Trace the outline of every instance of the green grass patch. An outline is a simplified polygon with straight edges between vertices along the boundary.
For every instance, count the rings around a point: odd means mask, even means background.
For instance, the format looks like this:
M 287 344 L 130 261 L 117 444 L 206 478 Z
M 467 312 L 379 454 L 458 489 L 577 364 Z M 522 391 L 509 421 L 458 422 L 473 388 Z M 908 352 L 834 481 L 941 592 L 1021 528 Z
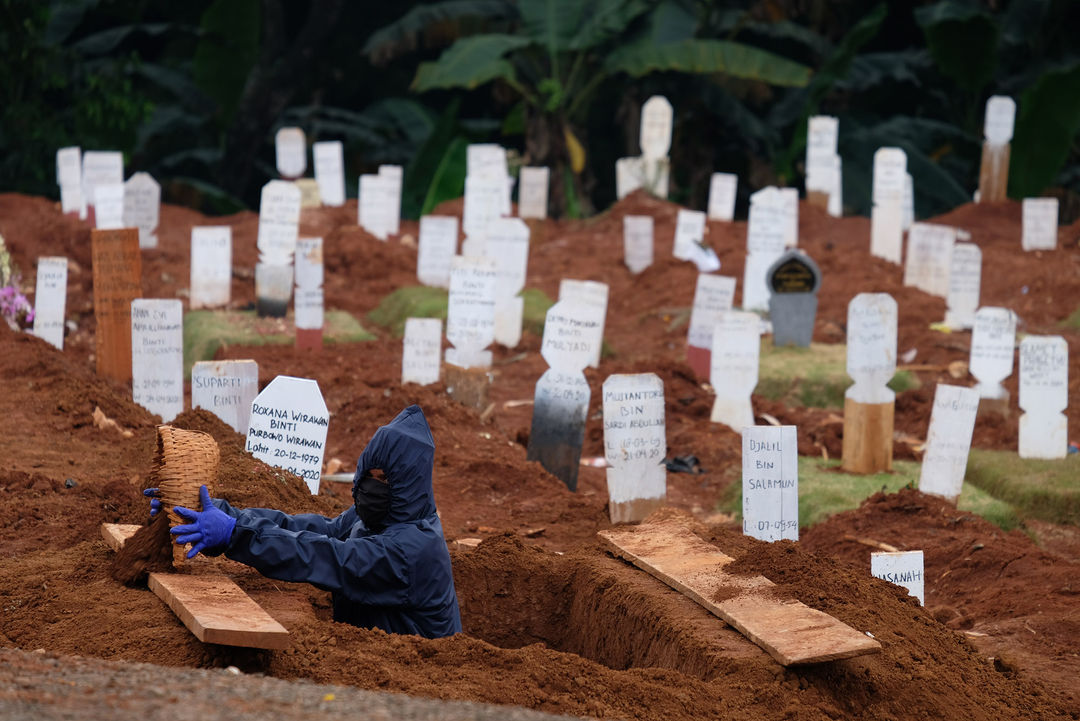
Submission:
M 799 523 L 801 528 L 810 527 L 837 513 L 857 508 L 866 498 L 880 491 L 893 493 L 910 484 L 916 486 L 921 464 L 910 461 L 894 461 L 894 472 L 869 475 L 857 475 L 839 471 L 840 460 L 824 461 L 820 458 L 799 456 Z M 978 515 L 1006 530 L 1016 527 L 1020 522 L 1016 512 L 1011 505 L 970 484 L 965 483 L 958 504 L 958 508 Z M 720 510 L 734 513 L 740 520 L 742 502 L 741 481 L 737 480 L 728 487 L 726 496 L 721 499 Z
M 190 377 L 190 371 L 194 362 L 212 360 L 220 347 L 228 345 L 292 345 L 295 341 L 295 330 L 291 315 L 286 318 L 259 318 L 254 311 L 225 311 L 195 310 L 184 314 L 183 346 L 185 377 Z M 344 311 L 332 310 L 324 312 L 324 343 L 345 343 L 371 340 L 376 337 L 364 328 L 354 316 Z
M 1071 454 L 1060 460 L 1022 459 L 1014 451 L 988 450 L 975 449 L 969 455 L 965 480 L 994 496 L 1015 505 L 1024 515 L 1052 523 L 1080 525 L 1080 454 Z
M 1064 320 L 1060 324 L 1061 326 L 1069 328 L 1080 328 L 1080 307 L 1078 307 Z
M 371 311 L 366 318 L 371 322 L 385 328 L 395 337 L 403 336 L 405 321 L 411 317 L 439 318 L 445 321 L 447 314 L 448 293 L 445 289 L 422 286 L 409 286 L 397 289 L 383 298 L 378 307 Z M 520 295 L 524 299 L 523 318 L 523 330 L 542 336 L 546 313 L 554 302 L 539 289 L 527 288 Z
M 808 348 L 774 346 L 770 338 L 763 338 L 761 347 L 758 384 L 754 392 L 772 400 L 780 400 L 786 404 L 808 407 L 841 409 L 844 403 L 844 392 L 853 382 L 846 372 L 846 344 L 812 344 Z M 889 387 L 898 392 L 918 387 L 920 383 L 914 373 L 900 370 L 889 383 Z

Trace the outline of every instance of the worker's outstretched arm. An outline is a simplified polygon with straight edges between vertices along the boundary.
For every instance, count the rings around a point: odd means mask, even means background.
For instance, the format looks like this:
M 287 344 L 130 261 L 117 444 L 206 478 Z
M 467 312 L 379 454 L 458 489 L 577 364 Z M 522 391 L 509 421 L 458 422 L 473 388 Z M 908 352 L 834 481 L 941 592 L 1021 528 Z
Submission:
M 224 499 L 210 499 L 217 508 L 237 519 L 242 512 L 249 523 L 269 525 L 291 531 L 307 531 L 339 538 L 346 533 L 354 520 L 346 519 L 344 513 L 333 519 L 317 514 L 300 514 L 290 515 L 277 510 L 257 508 L 235 509 Z

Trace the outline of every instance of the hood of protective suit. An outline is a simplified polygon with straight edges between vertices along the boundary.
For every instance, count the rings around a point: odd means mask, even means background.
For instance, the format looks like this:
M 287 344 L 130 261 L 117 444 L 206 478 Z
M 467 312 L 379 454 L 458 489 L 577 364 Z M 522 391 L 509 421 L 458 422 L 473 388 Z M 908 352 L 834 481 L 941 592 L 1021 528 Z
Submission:
M 433 437 L 423 412 L 419 406 L 413 405 L 404 410 L 388 424 L 379 428 L 361 454 L 354 477 L 354 488 L 361 477 L 371 469 L 381 469 L 386 475 L 390 491 L 390 504 L 386 524 L 400 523 L 422 519 L 436 513 L 432 483 L 432 476 L 435 447 Z

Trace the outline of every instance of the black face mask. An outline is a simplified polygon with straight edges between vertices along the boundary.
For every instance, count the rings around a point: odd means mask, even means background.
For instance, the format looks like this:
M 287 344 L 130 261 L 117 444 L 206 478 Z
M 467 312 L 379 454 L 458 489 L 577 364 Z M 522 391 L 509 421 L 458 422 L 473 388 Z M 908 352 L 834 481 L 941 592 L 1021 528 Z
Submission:
M 386 520 L 390 506 L 390 493 L 389 482 L 376 478 L 369 473 L 365 473 L 353 487 L 353 497 L 356 511 L 366 528 L 373 531 L 381 531 L 386 525 Z

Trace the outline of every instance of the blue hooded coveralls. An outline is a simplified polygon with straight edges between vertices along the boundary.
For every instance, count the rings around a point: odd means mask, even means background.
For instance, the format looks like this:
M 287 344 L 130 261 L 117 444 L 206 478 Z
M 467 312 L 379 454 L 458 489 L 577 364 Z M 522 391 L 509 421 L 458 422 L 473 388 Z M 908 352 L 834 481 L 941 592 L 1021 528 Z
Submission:
M 411 405 L 388 424 L 379 428 L 360 456 L 354 478 L 355 485 L 366 471 L 377 468 L 383 470 L 389 484 L 390 505 L 385 529 L 377 533 L 367 529 L 352 506 L 333 520 L 317 514 L 290 515 L 271 509 L 236 509 L 220 498 L 213 501 L 217 507 L 237 519 L 232 537 L 224 552 L 227 557 L 255 568 L 265 576 L 284 581 L 309 583 L 332 593 L 334 620 L 367 628 L 376 627 L 390 633 L 414 634 L 432 638 L 448 636 L 462 631 L 450 560 L 433 497 L 432 478 L 435 443 L 420 406 Z

